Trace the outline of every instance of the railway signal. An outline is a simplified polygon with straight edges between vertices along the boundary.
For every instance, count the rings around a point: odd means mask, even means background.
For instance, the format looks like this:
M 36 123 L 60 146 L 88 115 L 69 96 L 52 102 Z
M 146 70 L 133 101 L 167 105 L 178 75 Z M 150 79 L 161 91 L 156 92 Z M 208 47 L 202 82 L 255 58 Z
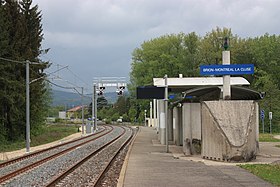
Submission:
M 118 91 L 116 91 L 118 96 L 123 96 L 124 92 L 125 86 L 119 86 L 117 90 Z
M 104 93 L 105 87 L 104 86 L 100 86 L 98 92 L 97 90 L 97 95 L 100 96 L 102 96 Z
M 94 78 L 92 101 L 92 117 L 94 129 L 95 131 L 97 128 L 97 96 L 103 96 L 105 88 L 106 87 L 117 87 L 117 91 L 118 96 L 122 96 L 124 92 L 124 90 L 126 86 L 126 82 L 125 77 L 103 77 L 99 78 Z

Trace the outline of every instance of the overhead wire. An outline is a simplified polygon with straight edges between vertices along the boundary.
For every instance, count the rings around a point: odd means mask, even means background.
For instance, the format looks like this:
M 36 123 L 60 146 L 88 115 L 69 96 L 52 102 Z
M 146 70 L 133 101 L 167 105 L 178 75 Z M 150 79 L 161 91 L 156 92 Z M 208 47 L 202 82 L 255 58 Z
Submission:
M 50 81 L 51 80 L 46 79 L 46 81 L 53 85 L 58 87 L 61 88 L 66 89 L 70 89 L 75 90 L 78 94 L 82 96 L 82 94 L 74 87 L 67 87 L 59 85 Z
M 45 75 L 31 81 L 30 80 L 30 84 L 38 80 L 43 78 L 48 82 L 53 85 L 63 89 L 70 89 L 75 90 L 79 95 L 83 95 L 75 88 L 82 88 L 74 84 L 69 81 L 65 80 L 67 83 L 72 85 L 76 87 L 70 87 L 62 86 L 50 81 L 51 80 L 45 79 L 46 77 L 51 75 L 66 68 L 67 68 L 68 71 L 78 79 L 84 83 L 85 85 L 89 86 L 89 84 L 87 83 L 77 75 L 71 70 L 70 70 L 68 65 L 66 66 L 64 66 L 60 64 L 52 62 L 51 64 L 56 64 L 60 66 L 62 66 L 62 68 L 55 70 L 57 71 L 51 72 Z M 24 61 L 14 60 L 2 57 L 0 57 L 0 60 L 2 60 L 15 63 L 26 64 L 26 63 L 35 64 L 35 65 L 38 64 L 38 65 L 40 64 L 42 65 L 43 63 L 28 61 L 29 60 Z M 32 69 L 30 70 L 40 76 L 40 74 Z M 63 80 L 62 78 L 61 80 Z
M 10 62 L 18 63 L 25 64 L 26 62 L 14 60 L 9 59 L 1 57 L 0 58 L 2 60 L 4 60 Z
M 30 60 L 22 61 L 14 60 L 6 58 L 0 57 L 1 60 L 3 60 L 11 62 L 24 64 L 28 63 L 33 64 L 42 65 L 42 63 L 29 61 Z
M 91 86 L 87 83 L 81 78 L 77 75 L 71 70 L 70 69 L 68 66 L 67 70 L 71 73 L 78 79 L 84 83 L 86 85 Z

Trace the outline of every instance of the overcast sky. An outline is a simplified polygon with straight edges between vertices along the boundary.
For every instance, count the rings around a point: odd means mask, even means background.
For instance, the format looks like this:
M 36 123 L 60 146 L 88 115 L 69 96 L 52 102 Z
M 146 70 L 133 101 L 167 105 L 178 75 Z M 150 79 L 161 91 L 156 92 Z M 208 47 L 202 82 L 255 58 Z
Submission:
M 48 54 L 41 57 L 45 60 L 49 60 L 54 63 L 62 65 L 69 65 L 70 70 L 91 86 L 94 77 L 125 77 L 129 78 L 132 51 L 139 46 L 145 41 L 167 34 L 183 32 L 186 33 L 195 32 L 201 36 L 204 36 L 208 32 L 217 27 L 224 27 L 231 28 L 233 33 L 241 37 L 253 37 L 262 35 L 266 33 L 279 35 L 280 31 L 280 0 L 74 0 L 33 0 L 33 4 L 38 4 L 43 16 L 43 27 L 44 37 L 43 48 L 51 48 Z M 72 82 L 79 84 L 78 78 L 72 75 L 67 71 L 61 71 L 60 76 Z

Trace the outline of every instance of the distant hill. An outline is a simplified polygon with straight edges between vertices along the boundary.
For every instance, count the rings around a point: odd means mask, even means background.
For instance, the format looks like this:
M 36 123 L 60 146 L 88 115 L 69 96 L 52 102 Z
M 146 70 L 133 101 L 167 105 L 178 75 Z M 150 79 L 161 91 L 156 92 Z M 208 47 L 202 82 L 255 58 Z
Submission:
M 81 105 L 81 97 L 79 94 L 75 93 L 68 92 L 56 90 L 52 90 L 51 92 L 52 98 L 52 106 L 66 106 L 67 108 L 71 108 L 78 105 Z M 105 92 L 104 95 L 108 102 L 108 103 L 112 103 L 111 104 L 116 102 L 118 97 L 116 93 L 117 92 Z M 92 101 L 92 95 L 85 95 L 84 98 L 84 104 L 89 105 Z

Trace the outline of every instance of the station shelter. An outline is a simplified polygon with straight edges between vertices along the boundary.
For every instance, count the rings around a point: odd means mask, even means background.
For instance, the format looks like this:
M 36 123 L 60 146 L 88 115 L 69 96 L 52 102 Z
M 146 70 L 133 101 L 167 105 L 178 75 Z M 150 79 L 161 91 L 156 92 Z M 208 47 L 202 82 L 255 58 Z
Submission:
M 171 94 L 179 95 L 179 99 L 169 100 L 168 108 L 167 127 L 165 127 L 165 119 L 164 100 L 158 99 L 153 101 L 154 109 L 154 125 L 158 132 L 158 137 L 161 144 L 166 144 L 166 129 L 168 133 L 168 142 L 182 147 L 184 154 L 187 155 L 201 154 L 202 158 L 223 161 L 249 161 L 255 158 L 259 148 L 258 144 L 259 122 L 259 111 L 258 100 L 262 99 L 262 94 L 249 88 L 250 83 L 244 77 L 230 77 L 231 92 L 231 96 L 230 100 L 222 100 L 223 84 L 223 77 L 182 77 L 182 75 L 178 78 L 167 78 L 168 92 Z M 153 81 L 155 87 L 164 87 L 165 83 L 163 78 L 154 78 Z

